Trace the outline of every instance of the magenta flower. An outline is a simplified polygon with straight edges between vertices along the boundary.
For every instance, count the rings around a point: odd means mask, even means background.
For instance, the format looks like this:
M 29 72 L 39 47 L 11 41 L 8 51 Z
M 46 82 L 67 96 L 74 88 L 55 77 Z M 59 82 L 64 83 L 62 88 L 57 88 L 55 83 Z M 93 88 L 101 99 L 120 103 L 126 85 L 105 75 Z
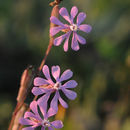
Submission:
M 39 105 L 40 110 L 42 114 L 43 118 L 40 116 L 38 109 L 38 105 L 36 101 L 34 101 L 30 104 L 30 108 L 32 112 L 25 112 L 24 117 L 20 118 L 20 124 L 28 126 L 22 129 L 23 130 L 33 130 L 38 127 L 41 126 L 41 130 L 45 130 L 46 126 L 48 129 L 49 130 L 54 130 L 54 128 L 55 128 L 59 129 L 63 127 L 63 125 L 62 121 L 58 120 L 50 122 L 48 119 L 48 117 L 52 116 L 47 113 L 46 112 L 46 107 L 42 106 L 41 108 Z
M 78 10 L 76 6 L 73 6 L 71 10 L 70 16 L 68 13 L 67 9 L 63 7 L 59 10 L 59 14 L 66 20 L 69 22 L 69 26 L 68 24 L 63 24 L 59 19 L 54 16 L 51 16 L 50 21 L 55 24 L 59 26 L 55 27 L 52 27 L 50 30 L 51 37 L 52 36 L 53 36 L 59 32 L 61 31 L 66 33 L 58 37 L 54 40 L 54 44 L 55 46 L 59 46 L 63 41 L 64 40 L 65 40 L 64 45 L 64 51 L 67 51 L 68 50 L 68 46 L 69 38 L 72 32 L 73 32 L 71 48 L 76 51 L 79 50 L 79 46 L 78 42 L 82 44 L 86 44 L 86 39 L 85 39 L 81 36 L 77 34 L 77 31 L 82 31 L 88 33 L 91 31 L 92 27 L 90 25 L 84 24 L 81 25 L 81 23 L 85 20 L 86 16 L 86 14 L 82 12 L 78 14 L 76 23 L 74 23 L 74 19 L 76 16 L 78 12 Z
M 71 78 L 73 74 L 71 70 L 66 70 L 60 77 L 60 67 L 58 66 L 52 66 L 51 71 L 52 71 L 52 75 L 55 80 L 55 82 L 52 81 L 50 74 L 49 69 L 47 65 L 44 65 L 42 70 L 44 75 L 45 75 L 46 79 L 40 77 L 36 77 L 34 80 L 34 85 L 40 87 L 33 87 L 32 92 L 33 94 L 37 96 L 43 94 L 44 94 L 43 96 L 38 99 L 38 103 L 40 106 L 45 105 L 43 106 L 47 106 L 47 102 L 51 94 L 52 93 L 54 92 L 55 94 L 50 104 L 50 107 L 48 111 L 49 114 L 52 115 L 56 114 L 56 113 L 58 110 L 58 100 L 64 108 L 68 108 L 68 106 L 66 102 L 61 98 L 59 91 L 62 91 L 66 97 L 70 99 L 70 100 L 74 100 L 77 96 L 77 94 L 71 90 L 68 89 L 71 88 L 75 88 L 77 86 L 77 82 L 74 80 L 70 80 L 67 82 L 63 84 L 62 83 L 62 82 Z M 46 84 L 46 87 L 43 87 L 43 85 L 45 86 Z

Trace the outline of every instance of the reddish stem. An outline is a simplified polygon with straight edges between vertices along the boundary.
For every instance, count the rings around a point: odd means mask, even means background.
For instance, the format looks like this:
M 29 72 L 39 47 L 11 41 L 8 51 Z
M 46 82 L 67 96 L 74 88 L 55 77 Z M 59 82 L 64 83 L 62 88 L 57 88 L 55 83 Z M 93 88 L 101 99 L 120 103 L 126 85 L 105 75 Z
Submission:
M 18 102 L 12 116 L 12 118 L 8 128 L 8 130 L 11 130 L 16 116 L 18 112 L 24 103 L 25 99 L 26 99 L 27 95 L 23 98 L 22 102 Z M 42 68 L 44 65 L 48 55 L 49 55 L 50 51 L 52 47 L 54 38 L 52 37 L 50 37 L 50 41 L 47 49 L 44 57 L 38 69 L 37 75 L 38 74 L 39 74 L 42 69 Z M 53 15 L 54 16 L 58 16 L 58 10 L 56 6 L 55 10 L 53 7 L 54 11 L 52 11 L 51 17 Z M 60 0 L 56 0 L 57 3 L 57 1 L 60 2 L 55 4 L 57 5 L 62 1 Z M 33 100 L 34 102 L 37 98 L 37 97 L 36 95 Z M 56 25 L 52 24 L 49 26 L 52 27 Z M 30 109 L 29 107 L 27 111 L 30 111 Z M 22 124 L 20 128 L 21 130 L 22 126 Z

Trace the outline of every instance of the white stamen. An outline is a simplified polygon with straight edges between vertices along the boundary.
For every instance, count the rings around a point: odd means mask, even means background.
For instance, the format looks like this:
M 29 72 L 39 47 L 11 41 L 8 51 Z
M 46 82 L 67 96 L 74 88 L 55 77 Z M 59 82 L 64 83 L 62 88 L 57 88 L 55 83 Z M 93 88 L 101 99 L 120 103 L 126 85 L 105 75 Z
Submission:
M 72 24 L 71 26 L 70 24 L 70 29 L 73 31 L 77 31 L 78 30 L 78 26 L 76 24 Z
M 44 120 L 42 123 L 43 126 L 46 127 L 50 127 L 51 126 L 51 122 L 50 124 L 49 120 Z
M 54 89 L 58 90 L 60 88 L 61 84 L 62 83 L 58 82 L 54 84 Z

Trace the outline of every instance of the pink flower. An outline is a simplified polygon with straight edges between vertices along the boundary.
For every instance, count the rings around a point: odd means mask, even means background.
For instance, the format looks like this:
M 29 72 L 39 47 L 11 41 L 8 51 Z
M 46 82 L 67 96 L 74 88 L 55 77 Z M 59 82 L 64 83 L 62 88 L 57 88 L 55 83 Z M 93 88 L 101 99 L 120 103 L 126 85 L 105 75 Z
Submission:
M 41 130 L 45 130 L 46 126 L 48 129 L 49 130 L 54 130 L 54 128 L 55 128 L 59 129 L 63 127 L 63 125 L 62 121 L 58 120 L 50 122 L 48 119 L 48 117 L 52 116 L 47 113 L 46 112 L 46 106 L 42 106 L 42 107 L 38 106 L 37 102 L 35 101 L 34 101 L 30 104 L 30 108 L 32 112 L 25 112 L 24 117 L 20 118 L 20 124 L 28 126 L 22 129 L 23 130 L 33 130 L 38 127 L 41 126 Z M 42 117 L 40 116 L 38 108 L 39 107 L 42 115 Z
M 38 99 L 38 103 L 41 107 L 41 105 L 47 106 L 47 103 L 49 98 L 52 93 L 56 93 L 55 94 L 50 104 L 50 109 L 49 107 L 48 113 L 51 115 L 55 114 L 58 110 L 58 101 L 59 101 L 61 105 L 65 108 L 69 107 L 68 106 L 66 102 L 62 99 L 59 92 L 62 91 L 66 97 L 70 99 L 70 100 L 74 100 L 77 96 L 77 94 L 71 90 L 68 89 L 73 88 L 75 88 L 77 86 L 77 82 L 74 80 L 70 80 L 67 82 L 63 84 L 62 82 L 67 80 L 71 78 L 73 74 L 71 70 L 66 70 L 60 77 L 60 67 L 58 66 L 52 66 L 51 71 L 52 71 L 52 75 L 55 80 L 55 82 L 52 80 L 50 74 L 49 69 L 47 65 L 44 65 L 42 70 L 44 75 L 45 75 L 46 79 L 40 77 L 36 77 L 34 80 L 34 85 L 40 87 L 33 87 L 32 92 L 33 94 L 37 96 L 43 94 L 44 94 L 43 96 Z M 44 88 L 43 86 L 44 84 Z
M 76 6 L 73 6 L 71 10 L 71 15 L 69 15 L 67 9 L 63 7 L 59 10 L 59 14 L 66 20 L 69 22 L 69 26 L 68 24 L 63 24 L 57 17 L 53 16 L 51 16 L 50 21 L 55 24 L 59 26 L 56 27 L 52 27 L 50 30 L 51 37 L 52 36 L 56 35 L 56 34 L 61 31 L 66 33 L 62 35 L 56 38 L 55 37 L 54 44 L 55 46 L 59 46 L 65 39 L 64 46 L 64 51 L 67 51 L 68 50 L 68 46 L 69 38 L 72 32 L 73 32 L 71 48 L 76 51 L 79 50 L 79 46 L 78 42 L 82 44 L 86 44 L 86 39 L 85 39 L 81 36 L 77 34 L 77 31 L 82 31 L 88 33 L 91 31 L 92 27 L 90 25 L 84 24 L 81 25 L 81 23 L 85 20 L 86 16 L 86 14 L 82 12 L 78 14 L 78 13 L 78 10 Z M 74 18 L 75 18 L 77 14 L 79 15 L 77 16 L 77 20 L 75 24 L 74 22 Z

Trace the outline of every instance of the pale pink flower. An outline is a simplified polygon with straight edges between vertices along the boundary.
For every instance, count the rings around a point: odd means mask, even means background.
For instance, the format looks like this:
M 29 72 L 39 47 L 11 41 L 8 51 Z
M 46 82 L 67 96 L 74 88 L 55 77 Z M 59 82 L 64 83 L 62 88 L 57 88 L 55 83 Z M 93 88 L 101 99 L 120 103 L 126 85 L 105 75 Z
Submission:
M 79 50 L 80 46 L 79 48 L 79 43 L 84 44 L 86 44 L 86 39 L 76 33 L 79 31 L 82 31 L 86 33 L 89 33 L 91 31 L 92 27 L 90 25 L 86 24 L 81 24 L 85 19 L 86 18 L 86 14 L 82 12 L 78 13 L 78 10 L 76 6 L 73 6 L 71 10 L 70 15 L 68 13 L 67 9 L 64 7 L 63 7 L 59 10 L 59 14 L 68 22 L 70 23 L 68 24 L 63 24 L 57 17 L 53 16 L 51 16 L 50 21 L 55 24 L 59 26 L 55 27 L 52 27 L 50 30 L 51 37 L 52 36 L 56 35 L 56 34 L 61 31 L 66 33 L 54 39 L 54 45 L 57 46 L 59 46 L 65 39 L 64 46 L 64 51 L 67 51 L 68 50 L 68 46 L 69 38 L 72 32 L 73 34 L 72 39 L 71 48 L 76 51 Z M 79 14 L 78 15 L 77 18 L 76 23 L 74 23 L 74 18 L 75 18 L 77 14 Z
M 58 120 L 56 120 L 51 122 L 47 119 L 52 116 L 51 115 L 51 113 L 50 115 L 47 111 L 46 113 L 46 106 L 42 105 L 44 106 L 38 106 L 37 102 L 35 101 L 34 101 L 30 104 L 30 108 L 32 112 L 25 112 L 24 117 L 20 118 L 20 122 L 19 120 L 20 124 L 27 126 L 26 127 L 21 129 L 24 130 L 36 130 L 34 129 L 40 126 L 41 126 L 41 130 L 45 130 L 45 128 L 48 128 L 48 130 L 54 130 L 54 128 L 55 128 L 59 129 L 63 127 L 63 125 L 62 121 Z M 42 117 L 39 113 L 38 107 L 40 108 L 40 113 L 41 111 Z
M 56 80 L 54 81 L 53 81 L 50 75 L 50 73 L 49 69 L 47 65 L 44 65 L 42 70 L 44 75 L 45 75 L 46 79 L 40 77 L 36 77 L 34 80 L 34 85 L 40 87 L 33 87 L 32 92 L 33 94 L 37 96 L 43 94 L 44 94 L 43 96 L 38 99 L 38 103 L 40 106 L 44 104 L 44 106 L 47 106 L 47 103 L 49 98 L 52 93 L 56 93 L 55 94 L 50 104 L 50 107 L 48 113 L 55 114 L 58 110 L 58 101 L 59 101 L 61 105 L 65 108 L 69 108 L 68 107 L 67 103 L 63 100 L 59 92 L 62 91 L 66 97 L 70 99 L 70 100 L 74 100 L 77 96 L 77 94 L 71 90 L 69 89 L 75 88 L 77 86 L 77 82 L 74 80 L 70 80 L 65 83 L 61 83 L 71 78 L 73 74 L 74 73 L 70 70 L 69 69 L 67 70 L 60 76 L 60 67 L 58 66 L 52 66 L 51 70 L 53 78 Z M 44 85 L 46 85 L 46 87 L 41 87 Z

